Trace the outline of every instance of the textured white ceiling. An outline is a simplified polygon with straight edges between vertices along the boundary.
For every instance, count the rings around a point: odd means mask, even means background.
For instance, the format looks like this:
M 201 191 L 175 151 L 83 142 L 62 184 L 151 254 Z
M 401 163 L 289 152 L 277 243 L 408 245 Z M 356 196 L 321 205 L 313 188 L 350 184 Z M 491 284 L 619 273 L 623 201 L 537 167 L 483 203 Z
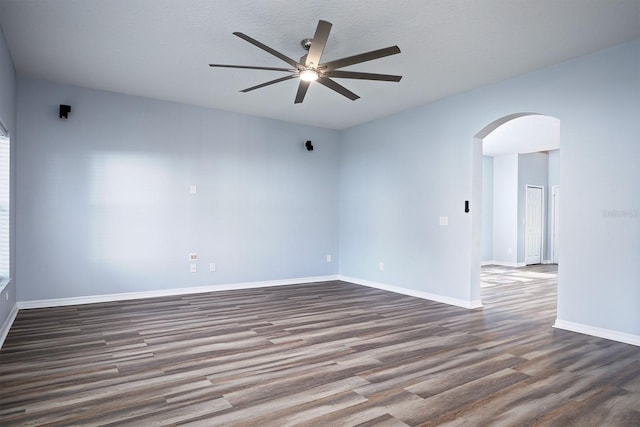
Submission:
M 0 0 L 0 20 L 18 73 L 57 82 L 186 103 L 336 129 L 342 129 L 470 89 L 640 37 L 640 0 L 297 0 Z M 298 82 L 291 80 L 248 93 L 239 90 L 280 77 L 278 72 L 208 68 L 208 63 L 220 63 L 288 67 L 285 63 L 232 34 L 238 30 L 296 59 L 304 54 L 299 40 L 312 36 L 319 18 L 334 23 L 322 60 L 335 59 L 397 44 L 403 50 L 401 54 L 349 67 L 353 70 L 404 75 L 400 83 L 347 80 L 338 81 L 362 97 L 353 102 L 318 84 L 312 84 L 303 104 L 293 105 Z

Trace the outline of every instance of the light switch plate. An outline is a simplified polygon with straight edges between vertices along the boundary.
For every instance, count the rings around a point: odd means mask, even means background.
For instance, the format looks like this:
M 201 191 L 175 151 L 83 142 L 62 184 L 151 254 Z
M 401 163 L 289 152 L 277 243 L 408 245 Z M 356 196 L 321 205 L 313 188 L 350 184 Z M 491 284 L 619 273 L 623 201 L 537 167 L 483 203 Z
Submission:
M 439 225 L 442 226 L 448 226 L 448 217 L 446 216 L 440 216 L 439 219 Z

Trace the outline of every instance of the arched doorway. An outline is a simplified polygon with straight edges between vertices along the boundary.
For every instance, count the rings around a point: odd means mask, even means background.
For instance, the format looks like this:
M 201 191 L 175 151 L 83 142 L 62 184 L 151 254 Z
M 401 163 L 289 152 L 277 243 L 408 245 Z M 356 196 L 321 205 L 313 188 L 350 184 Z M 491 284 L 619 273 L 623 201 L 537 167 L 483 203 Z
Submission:
M 489 259 L 498 261 L 486 262 L 513 267 L 520 267 L 526 265 L 528 260 L 526 252 L 531 245 L 524 245 L 530 235 L 529 224 L 525 221 L 526 207 L 525 188 L 535 185 L 544 188 L 544 225 L 542 232 L 540 263 L 552 263 L 554 259 L 552 251 L 553 234 L 551 230 L 553 194 L 559 195 L 559 186 L 552 192 L 552 181 L 550 172 L 551 154 L 554 160 L 554 171 L 559 165 L 560 120 L 554 117 L 538 113 L 523 112 L 504 116 L 488 124 L 473 137 L 472 229 L 470 285 L 471 299 L 480 305 L 480 282 L 482 261 Z M 500 169 L 496 160 L 496 171 L 501 170 L 499 181 L 496 173 L 496 190 L 508 180 L 508 197 L 495 198 L 496 205 L 482 206 L 488 202 L 483 200 L 484 163 L 489 159 L 492 173 L 494 159 L 500 159 Z M 495 257 L 487 258 L 487 239 L 482 238 L 490 233 L 490 245 Z M 531 178 L 531 171 L 543 162 L 545 170 L 536 172 L 537 178 Z M 496 220 L 499 226 L 495 230 L 486 224 L 494 224 L 487 219 L 488 215 L 492 216 L 491 221 Z M 556 173 L 554 177 L 555 184 L 560 184 Z M 559 244 L 556 238 L 555 250 L 558 251 Z M 507 217 L 508 221 L 496 219 Z M 489 198 L 492 204 L 494 195 Z

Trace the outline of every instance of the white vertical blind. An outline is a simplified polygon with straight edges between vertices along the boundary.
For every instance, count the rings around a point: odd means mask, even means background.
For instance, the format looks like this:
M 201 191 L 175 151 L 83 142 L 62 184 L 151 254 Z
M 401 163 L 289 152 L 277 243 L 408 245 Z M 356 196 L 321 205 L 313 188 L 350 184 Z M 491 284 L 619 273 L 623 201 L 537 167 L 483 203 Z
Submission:
M 10 252 L 10 221 L 9 217 L 10 213 L 10 143 L 8 131 L 0 121 L 0 277 L 9 278 Z

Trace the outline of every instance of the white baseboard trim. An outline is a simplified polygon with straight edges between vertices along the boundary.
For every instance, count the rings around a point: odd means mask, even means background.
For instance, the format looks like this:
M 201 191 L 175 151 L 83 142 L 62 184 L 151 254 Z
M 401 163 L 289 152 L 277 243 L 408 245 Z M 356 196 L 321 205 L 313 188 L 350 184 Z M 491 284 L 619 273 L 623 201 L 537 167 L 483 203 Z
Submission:
M 481 261 L 481 266 L 494 265 L 495 263 L 495 261 Z
M 117 301 L 148 298 L 181 295 L 221 291 L 246 289 L 275 286 L 281 286 L 297 284 L 321 282 L 339 280 L 339 275 L 330 275 L 328 276 L 321 276 L 267 281 L 249 282 L 206 286 L 185 288 L 179 288 L 159 290 L 98 295 L 53 299 L 25 301 L 20 301 L 16 304 L 18 309 L 27 309 L 53 307 Z
M 365 286 L 401 294 L 415 297 L 436 302 L 447 304 L 469 309 L 482 308 L 481 300 L 472 301 L 468 301 L 425 292 L 376 282 L 340 275 L 339 280 Z
M 14 321 L 17 315 L 18 311 L 17 304 L 14 304 L 7 318 L 0 329 L 0 349 L 1 349 L 7 336 Z
M 510 262 L 496 261 L 492 261 L 493 266 L 494 265 L 501 266 L 518 268 L 527 266 L 526 265 L 526 263 L 522 262 L 516 263 Z
M 553 261 L 551 260 L 544 260 L 540 263 L 543 264 L 553 264 Z
M 556 328 L 584 334 L 616 341 L 637 346 L 640 346 L 640 335 L 636 335 L 617 331 L 603 328 L 596 327 L 559 319 L 557 319 L 552 327 Z

